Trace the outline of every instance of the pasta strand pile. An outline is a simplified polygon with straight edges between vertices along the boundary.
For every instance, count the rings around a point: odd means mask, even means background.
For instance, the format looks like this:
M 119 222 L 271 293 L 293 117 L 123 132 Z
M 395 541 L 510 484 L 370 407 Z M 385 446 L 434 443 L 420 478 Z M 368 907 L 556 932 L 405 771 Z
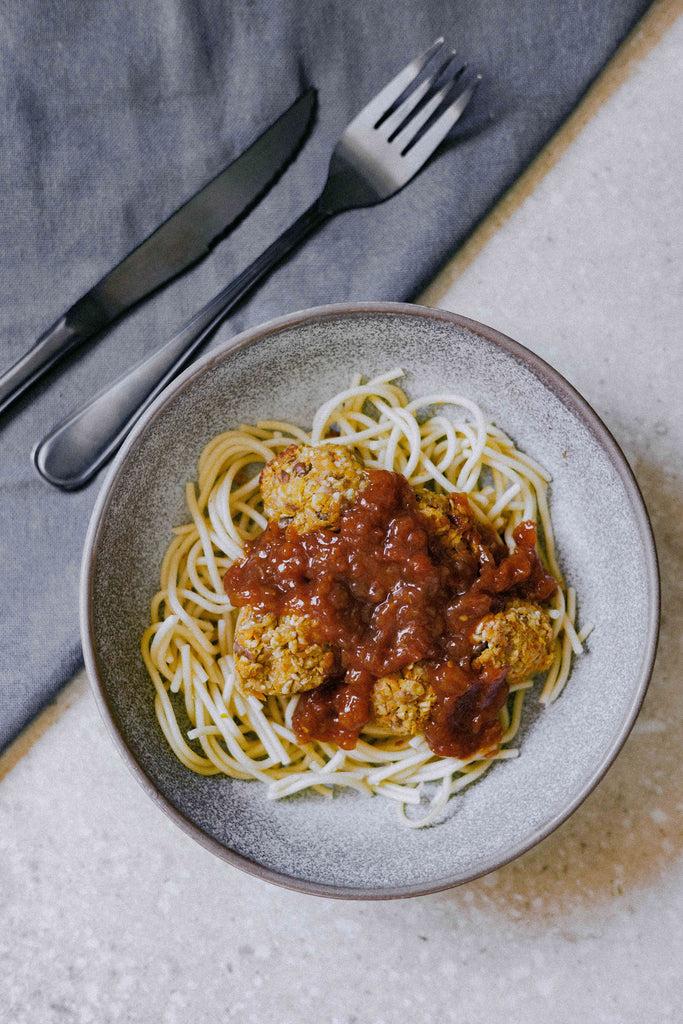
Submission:
M 263 421 L 221 434 L 211 440 L 199 458 L 197 483 L 187 483 L 186 495 L 191 521 L 177 528 L 162 563 L 160 587 L 151 604 L 151 622 L 142 639 L 142 655 L 155 688 L 155 710 L 163 733 L 178 758 L 194 773 L 263 781 L 270 799 L 279 799 L 307 789 L 329 798 L 337 785 L 395 801 L 401 821 L 411 828 L 435 822 L 452 796 L 487 771 L 494 761 L 518 755 L 510 745 L 519 727 L 528 680 L 514 688 L 501 715 L 504 732 L 499 751 L 493 756 L 476 755 L 467 762 L 433 754 L 422 735 L 401 739 L 369 724 L 351 752 L 322 741 L 298 744 L 291 725 L 297 697 L 268 697 L 264 702 L 241 694 L 236 684 L 233 656 L 233 633 L 236 614 L 224 592 L 222 579 L 229 566 L 243 555 L 245 541 L 255 538 L 266 527 L 257 480 L 263 464 L 293 442 L 352 445 L 368 467 L 400 472 L 414 485 L 429 485 L 442 492 L 466 492 L 477 518 L 493 527 L 511 548 L 513 529 L 525 519 L 539 522 L 541 558 L 560 585 L 548 608 L 553 625 L 555 656 L 540 693 L 541 704 L 549 704 L 560 695 L 569 675 L 572 653 L 580 653 L 587 631 L 576 633 L 576 593 L 564 586 L 557 560 L 548 504 L 548 474 L 487 419 L 478 405 L 463 397 L 439 392 L 411 401 L 396 382 L 403 374 L 398 368 L 361 384 L 361 379 L 322 406 L 315 415 L 310 434 L 287 422 Z

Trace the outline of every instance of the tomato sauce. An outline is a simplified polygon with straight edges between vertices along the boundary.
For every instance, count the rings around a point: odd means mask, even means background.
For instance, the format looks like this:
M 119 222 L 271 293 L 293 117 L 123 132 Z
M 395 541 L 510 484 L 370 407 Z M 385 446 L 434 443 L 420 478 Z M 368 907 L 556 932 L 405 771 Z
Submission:
M 375 680 L 417 662 L 424 662 L 436 697 L 424 735 L 434 753 L 463 758 L 496 745 L 502 734 L 497 716 L 507 697 L 506 671 L 478 671 L 471 666 L 480 650 L 471 634 L 483 615 L 501 610 L 511 596 L 542 602 L 556 590 L 555 580 L 545 571 L 535 551 L 536 531 L 533 522 L 522 523 L 513 533 L 516 546 L 511 553 L 492 530 L 476 521 L 465 494 L 450 495 L 449 520 L 463 538 L 456 551 L 445 549 L 418 506 L 413 489 L 400 474 L 371 469 L 368 484 L 342 516 L 338 530 L 320 529 L 301 536 L 291 527 L 271 521 L 261 535 L 248 545 L 246 555 L 226 572 L 225 589 L 234 606 L 249 605 L 258 611 L 279 614 L 294 613 L 313 618 L 337 655 L 335 676 L 318 688 L 301 694 L 293 721 L 299 740 L 326 739 L 350 750 L 370 717 L 370 696 Z

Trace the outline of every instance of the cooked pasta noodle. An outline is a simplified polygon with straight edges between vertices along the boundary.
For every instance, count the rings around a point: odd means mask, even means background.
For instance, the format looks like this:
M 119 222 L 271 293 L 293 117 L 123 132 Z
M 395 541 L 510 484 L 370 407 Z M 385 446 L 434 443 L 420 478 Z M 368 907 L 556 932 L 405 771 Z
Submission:
M 528 681 L 513 686 L 502 715 L 503 737 L 497 752 L 465 761 L 433 754 L 423 736 L 395 737 L 370 722 L 352 751 L 324 741 L 297 742 L 291 720 L 299 697 L 269 696 L 262 702 L 239 693 L 232 654 L 236 613 L 223 590 L 223 576 L 231 564 L 242 556 L 245 541 L 257 537 L 268 523 L 261 506 L 258 475 L 262 465 L 292 443 L 352 445 L 367 467 L 401 472 L 414 485 L 428 484 L 443 492 L 467 492 L 473 512 L 512 546 L 512 532 L 519 523 L 530 519 L 539 522 L 541 559 L 560 585 L 549 603 L 556 655 L 540 692 L 541 704 L 552 704 L 566 684 L 573 654 L 579 653 L 589 629 L 575 629 L 576 594 L 564 586 L 557 560 L 548 504 L 548 474 L 525 454 L 468 399 L 443 392 L 411 400 L 396 382 L 403 374 L 397 368 L 363 383 L 361 378 L 318 409 L 309 434 L 291 423 L 267 420 L 224 432 L 211 440 L 199 457 L 197 482 L 187 483 L 186 496 L 191 522 L 176 528 L 161 567 L 160 589 L 151 602 L 151 622 L 142 639 L 142 655 L 155 688 L 155 710 L 166 740 L 180 761 L 195 773 L 263 781 L 269 798 L 278 799 L 309 789 L 329 798 L 337 785 L 395 800 L 402 823 L 414 828 L 432 823 L 441 815 L 450 797 L 483 774 L 494 761 L 517 756 L 510 746 L 518 730 Z

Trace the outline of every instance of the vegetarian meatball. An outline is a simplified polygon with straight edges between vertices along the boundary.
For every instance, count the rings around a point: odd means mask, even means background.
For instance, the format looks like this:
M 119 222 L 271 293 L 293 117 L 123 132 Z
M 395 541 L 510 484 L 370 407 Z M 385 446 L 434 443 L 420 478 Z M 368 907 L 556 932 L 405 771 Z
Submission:
M 291 524 L 300 535 L 322 527 L 333 528 L 338 526 L 341 515 L 367 483 L 367 475 L 358 457 L 346 447 L 334 444 L 320 446 L 290 445 L 263 468 L 260 478 L 260 487 L 266 513 L 270 517 Z
M 490 665 L 496 668 L 510 667 L 506 680 L 511 684 L 517 683 L 549 668 L 553 661 L 554 647 L 552 627 L 548 615 L 539 605 L 515 599 L 503 612 L 485 616 L 477 625 L 473 634 L 474 641 L 488 645 L 473 662 L 473 667 L 480 669 Z
M 430 534 L 438 539 L 446 550 L 453 552 L 462 550 L 465 546 L 462 530 L 451 513 L 451 506 L 449 495 L 436 493 L 418 486 L 415 491 L 418 508 L 425 520 Z
M 484 548 L 499 546 L 501 553 L 506 549 L 491 527 L 481 521 L 476 517 L 466 494 L 457 492 L 446 494 L 440 494 L 418 486 L 415 490 L 418 507 L 425 520 L 429 533 L 439 541 L 444 549 L 459 562 L 466 561 L 472 556 L 479 559 Z
M 288 695 L 315 688 L 323 683 L 334 667 L 335 659 L 331 648 L 321 640 L 316 623 L 310 619 L 293 614 L 287 614 L 279 617 L 271 613 L 259 613 L 247 605 L 240 609 L 235 628 L 234 645 L 235 667 L 241 689 L 245 694 L 264 695 L 277 694 Z
M 375 723 L 386 727 L 398 735 L 411 736 L 423 731 L 436 695 L 429 685 L 427 670 L 421 662 L 406 667 L 398 673 L 379 678 L 375 683 L 371 695 L 372 716 Z

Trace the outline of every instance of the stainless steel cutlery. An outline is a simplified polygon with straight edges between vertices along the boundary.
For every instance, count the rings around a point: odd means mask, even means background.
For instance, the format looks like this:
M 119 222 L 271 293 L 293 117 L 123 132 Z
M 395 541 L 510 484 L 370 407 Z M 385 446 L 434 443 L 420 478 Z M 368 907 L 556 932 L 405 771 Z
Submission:
M 463 86 L 460 81 L 465 67 L 458 67 L 453 52 L 443 57 L 443 39 L 437 40 L 426 52 L 412 61 L 367 104 L 345 129 L 331 156 L 327 180 L 319 198 L 251 264 L 199 311 L 172 340 L 52 430 L 34 450 L 34 464 L 44 478 L 60 488 L 71 489 L 84 485 L 114 453 L 141 414 L 219 326 L 238 301 L 307 236 L 336 214 L 352 208 L 374 205 L 394 195 L 416 175 L 461 116 L 476 89 L 480 76 Z

